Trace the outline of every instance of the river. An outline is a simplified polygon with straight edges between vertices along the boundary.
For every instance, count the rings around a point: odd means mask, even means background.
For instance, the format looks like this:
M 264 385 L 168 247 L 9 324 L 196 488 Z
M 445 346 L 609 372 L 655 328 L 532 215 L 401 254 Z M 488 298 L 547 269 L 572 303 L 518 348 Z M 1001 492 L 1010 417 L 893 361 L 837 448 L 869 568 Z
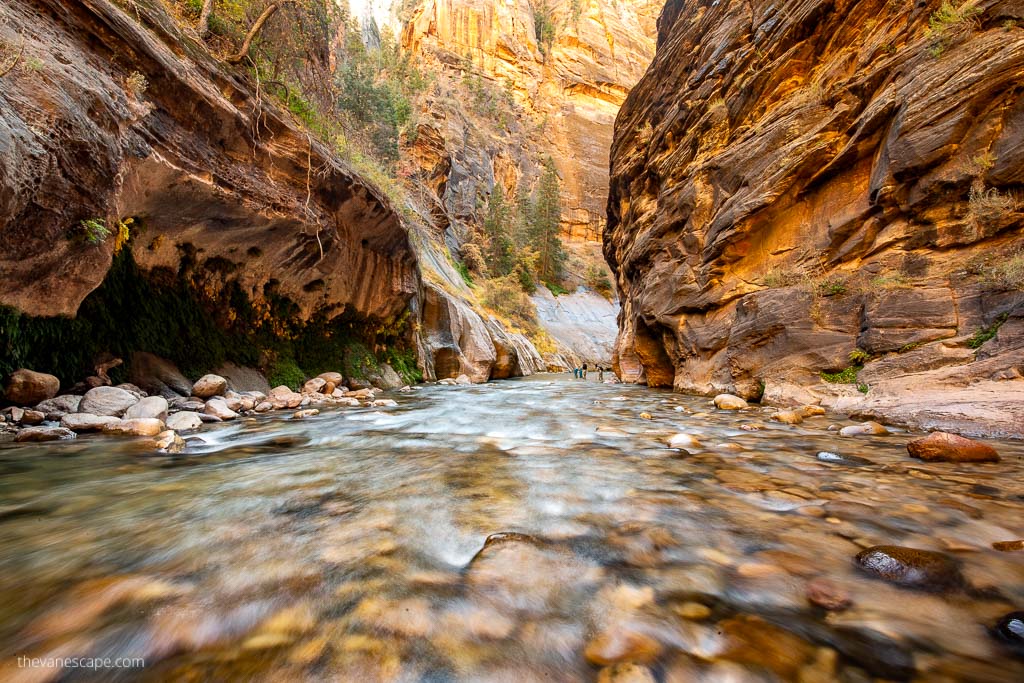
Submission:
M 398 408 L 327 410 L 305 421 L 263 416 L 205 428 L 180 456 L 157 456 L 141 441 L 92 436 L 64 444 L 0 445 L 0 680 L 105 680 L 698 681 L 869 681 L 874 677 L 936 681 L 1024 681 L 1024 662 L 986 631 L 1000 616 L 1024 606 L 1024 552 L 997 552 L 991 543 L 1021 538 L 1024 512 L 1020 467 L 1024 443 L 995 442 L 1003 462 L 980 466 L 911 461 L 905 447 L 909 434 L 844 439 L 827 427 L 851 422 L 824 415 L 794 426 L 772 423 L 761 410 L 716 411 L 707 399 L 636 387 L 544 375 L 467 387 L 426 386 L 396 396 Z M 942 551 L 960 562 L 967 587 L 935 592 L 904 589 L 864 574 L 852 561 L 860 550 L 879 543 Z M 23 657 L 142 658 L 144 666 L 99 669 L 27 667 Z M 667 448 L 666 438 L 683 430 L 701 441 L 690 453 Z M 823 450 L 841 458 L 818 459 Z

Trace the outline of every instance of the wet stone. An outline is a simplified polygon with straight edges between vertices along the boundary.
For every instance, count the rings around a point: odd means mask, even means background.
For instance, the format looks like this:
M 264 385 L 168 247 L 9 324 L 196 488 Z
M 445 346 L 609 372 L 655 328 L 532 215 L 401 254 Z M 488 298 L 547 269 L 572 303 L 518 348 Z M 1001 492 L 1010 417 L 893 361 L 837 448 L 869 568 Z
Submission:
M 852 467 L 860 467 L 874 465 L 873 461 L 858 456 L 844 455 L 827 451 L 822 451 L 816 454 L 817 460 L 827 463 Z
M 954 589 L 962 586 L 964 582 L 957 562 L 948 556 L 937 552 L 897 546 L 881 545 L 865 549 L 856 556 L 856 564 L 867 573 L 897 585 L 931 591 L 940 591 Z
M 1018 649 L 1024 654 L 1024 611 L 1019 611 L 1010 613 L 999 619 L 995 626 L 994 631 L 995 635 L 1002 640 Z
M 1000 541 L 992 543 L 992 547 L 996 550 L 1003 552 L 1011 552 L 1024 551 L 1024 540 L 1013 540 L 1011 541 Z

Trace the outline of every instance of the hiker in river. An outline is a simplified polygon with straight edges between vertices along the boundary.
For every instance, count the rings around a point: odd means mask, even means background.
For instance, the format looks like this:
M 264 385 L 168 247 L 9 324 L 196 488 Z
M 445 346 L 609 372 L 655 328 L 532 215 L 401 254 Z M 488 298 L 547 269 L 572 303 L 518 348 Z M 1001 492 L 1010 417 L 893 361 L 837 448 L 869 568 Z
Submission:
M 598 379 L 599 383 L 603 383 L 604 379 L 604 370 L 603 366 L 598 365 L 597 367 L 598 373 Z
M 582 366 L 581 373 L 582 378 L 586 380 L 588 368 L 588 364 L 584 362 Z

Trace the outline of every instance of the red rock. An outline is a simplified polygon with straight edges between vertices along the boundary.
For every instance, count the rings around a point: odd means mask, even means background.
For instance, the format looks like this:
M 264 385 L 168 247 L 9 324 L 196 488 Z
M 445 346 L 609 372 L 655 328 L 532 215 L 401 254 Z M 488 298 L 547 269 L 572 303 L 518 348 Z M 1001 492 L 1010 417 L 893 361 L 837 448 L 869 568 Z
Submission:
M 999 462 L 998 453 L 991 447 L 986 444 L 953 434 L 942 432 L 935 432 L 925 437 L 908 442 L 907 449 L 911 457 L 931 462 Z

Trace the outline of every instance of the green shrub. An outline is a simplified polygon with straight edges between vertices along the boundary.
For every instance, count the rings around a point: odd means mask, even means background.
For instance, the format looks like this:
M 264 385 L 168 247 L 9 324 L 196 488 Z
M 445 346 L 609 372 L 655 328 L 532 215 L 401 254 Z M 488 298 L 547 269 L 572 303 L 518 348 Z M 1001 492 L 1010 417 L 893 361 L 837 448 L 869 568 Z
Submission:
M 853 384 L 857 383 L 857 376 L 862 367 L 860 366 L 850 366 L 840 371 L 832 373 L 824 371 L 820 373 L 821 378 L 826 382 L 836 384 Z
M 544 282 L 544 284 L 549 290 L 553 296 L 557 296 L 564 295 L 570 293 L 562 285 L 556 282 Z
M 991 324 L 976 331 L 967 342 L 967 346 L 972 349 L 977 349 L 990 340 L 995 337 L 999 329 L 1006 320 L 1008 315 L 1004 313 L 995 319 Z
M 267 377 L 269 384 L 273 387 L 284 385 L 294 390 L 299 389 L 306 379 L 306 375 L 293 358 L 289 357 L 276 359 L 267 370 Z
M 384 355 L 385 362 L 393 368 L 402 378 L 405 383 L 410 385 L 418 383 L 423 381 L 423 377 L 422 372 L 418 366 L 413 349 L 397 350 L 392 348 L 387 350 Z
M 849 357 L 850 362 L 857 366 L 861 366 L 872 358 L 868 352 L 858 348 L 850 352 Z
M 847 290 L 845 282 L 843 280 L 835 278 L 828 279 L 818 282 L 817 291 L 820 296 L 836 296 L 844 294 Z
M 105 220 L 97 218 L 82 220 L 79 225 L 80 231 L 75 236 L 79 237 L 89 244 L 94 245 L 99 245 L 103 243 L 110 237 L 111 233 L 110 229 L 106 225 Z

